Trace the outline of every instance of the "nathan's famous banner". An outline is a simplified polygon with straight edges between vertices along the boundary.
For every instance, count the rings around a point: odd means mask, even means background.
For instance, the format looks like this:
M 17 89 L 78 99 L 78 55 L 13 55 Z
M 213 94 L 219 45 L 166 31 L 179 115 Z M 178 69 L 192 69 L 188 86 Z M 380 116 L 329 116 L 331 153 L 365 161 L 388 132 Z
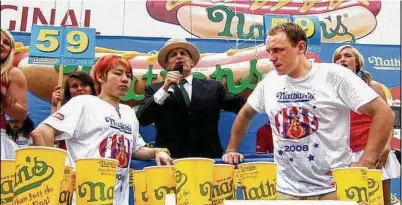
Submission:
M 264 75 L 273 70 L 273 64 L 268 60 L 265 46 L 262 41 L 244 43 L 241 48 L 234 49 L 235 42 L 226 40 L 188 39 L 201 50 L 201 58 L 199 62 L 193 69 L 193 75 L 200 79 L 214 79 L 220 81 L 231 92 L 247 97 Z M 133 68 L 134 78 L 128 94 L 121 99 L 123 103 L 133 106 L 138 104 L 144 97 L 144 87 L 152 83 L 163 81 L 167 72 L 157 63 L 157 52 L 167 40 L 162 38 L 138 38 L 97 36 L 97 44 L 95 61 L 101 56 L 113 54 L 122 56 L 130 62 Z M 14 33 L 17 43 L 17 50 L 15 58 L 15 66 L 19 67 L 27 77 L 29 90 L 34 95 L 50 103 L 52 90 L 56 86 L 58 67 L 53 65 L 28 64 L 29 46 L 26 46 L 30 36 L 22 33 Z M 373 74 L 373 79 L 382 83 L 391 89 L 400 85 L 399 75 L 400 71 L 400 46 L 380 45 L 363 45 L 355 44 L 356 48 L 363 54 L 365 63 L 364 69 Z M 309 45 L 307 55 L 309 60 L 315 62 L 331 62 L 333 51 L 342 44 L 322 44 L 318 45 Z M 81 66 L 65 65 L 64 70 L 65 75 L 80 70 L 91 74 L 92 66 Z M 395 100 L 401 96 L 394 95 Z
M 309 32 L 315 30 L 320 31 L 320 40 L 324 43 L 339 43 L 346 42 L 370 44 L 385 44 L 400 45 L 400 1 L 378 0 L 322 0 L 318 1 L 304 0 L 171 0 L 140 0 L 132 1 L 120 0 L 88 1 L 32 0 L 28 1 L 14 0 L 2 0 L 1 7 L 1 27 L 18 32 L 31 32 L 32 25 L 36 24 L 41 25 L 83 27 L 95 28 L 99 35 L 159 37 L 204 38 L 238 39 L 242 41 L 253 40 L 264 40 L 263 15 L 289 15 L 302 17 L 309 17 L 317 19 L 317 26 L 307 26 Z

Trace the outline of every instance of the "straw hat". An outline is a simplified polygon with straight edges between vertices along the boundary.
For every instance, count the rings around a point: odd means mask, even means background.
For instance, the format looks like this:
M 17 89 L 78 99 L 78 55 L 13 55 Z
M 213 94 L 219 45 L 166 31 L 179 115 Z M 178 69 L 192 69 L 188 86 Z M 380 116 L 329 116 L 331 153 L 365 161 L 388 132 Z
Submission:
M 168 53 L 172 50 L 177 48 L 181 48 L 187 50 L 190 54 L 195 65 L 197 64 L 200 58 L 199 50 L 191 43 L 187 42 L 185 39 L 181 38 L 171 38 L 173 39 L 169 39 L 165 44 L 164 47 L 161 48 L 158 54 L 158 62 L 161 66 L 162 68 L 166 68 L 166 62 Z

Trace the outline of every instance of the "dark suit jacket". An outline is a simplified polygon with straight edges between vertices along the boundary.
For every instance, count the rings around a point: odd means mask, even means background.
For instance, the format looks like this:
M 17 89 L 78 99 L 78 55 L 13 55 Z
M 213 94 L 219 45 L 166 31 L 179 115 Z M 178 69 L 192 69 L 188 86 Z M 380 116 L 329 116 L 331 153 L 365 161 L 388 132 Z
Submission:
M 157 132 L 155 146 L 160 147 L 168 148 L 174 158 L 187 157 L 198 157 L 221 158 L 223 151 L 218 133 L 218 123 L 221 110 L 231 111 L 237 113 L 245 103 L 244 97 L 237 95 L 228 93 L 219 81 L 211 80 L 200 80 L 193 77 L 192 86 L 192 93 L 190 105 L 188 109 L 178 87 L 173 94 L 167 98 L 161 106 L 154 101 L 154 94 L 162 87 L 163 83 L 158 83 L 150 85 L 145 88 L 145 98 L 142 103 L 137 112 L 137 117 L 141 125 L 148 125 L 154 122 Z

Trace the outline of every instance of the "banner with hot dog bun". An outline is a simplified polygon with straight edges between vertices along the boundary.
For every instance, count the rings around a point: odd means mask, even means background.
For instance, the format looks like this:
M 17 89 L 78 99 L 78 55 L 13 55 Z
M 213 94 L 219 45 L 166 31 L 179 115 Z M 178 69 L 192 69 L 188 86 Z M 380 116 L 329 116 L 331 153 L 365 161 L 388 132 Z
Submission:
M 3 0 L 1 7 L 1 26 L 12 31 L 21 32 L 30 32 L 32 25 L 36 24 L 62 27 L 66 26 L 95 28 L 99 35 L 158 37 L 203 38 L 237 39 L 242 40 L 263 40 L 264 35 L 263 20 L 263 15 L 290 15 L 302 18 L 316 19 L 313 24 L 304 24 L 305 29 L 311 34 L 316 30 L 319 34 L 318 38 L 324 43 L 336 43 L 347 42 L 371 44 L 385 44 L 400 45 L 400 31 L 400 1 L 378 0 L 279 0 L 146 0 L 127 1 L 123 0 L 89 1 L 74 1 L 68 2 L 53 0 L 33 0 L 29 1 L 11 0 Z

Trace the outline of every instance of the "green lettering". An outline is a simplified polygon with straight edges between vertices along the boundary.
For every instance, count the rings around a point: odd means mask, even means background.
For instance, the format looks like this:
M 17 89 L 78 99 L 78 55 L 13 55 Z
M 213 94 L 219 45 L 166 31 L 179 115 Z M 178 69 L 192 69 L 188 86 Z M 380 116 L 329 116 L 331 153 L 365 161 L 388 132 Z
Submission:
M 125 101 L 135 100 L 136 101 L 140 101 L 144 99 L 144 95 L 142 94 L 139 95 L 135 93 L 135 85 L 137 82 L 138 81 L 136 76 L 133 76 L 133 79 L 130 85 L 130 87 L 128 91 L 125 96 L 121 97 L 120 100 Z
M 153 65 L 149 65 L 147 73 L 144 75 L 143 75 L 142 79 L 146 79 L 146 85 L 148 85 L 152 84 L 152 80 L 157 78 L 157 74 L 153 74 L 152 69 L 153 71 Z
M 104 201 L 109 200 L 113 200 L 114 189 L 114 185 L 110 187 L 105 190 L 105 184 L 101 182 L 92 183 L 92 182 L 87 181 L 85 182 L 84 182 L 78 186 L 78 194 L 80 198 L 88 197 L 88 193 L 90 198 L 86 201 L 89 202 L 96 202 L 99 200 Z M 98 192 L 95 192 L 97 188 Z M 106 195 L 105 193 L 106 190 Z
M 203 73 L 199 72 L 193 72 L 192 74 L 194 78 L 199 79 L 206 79 L 207 78 Z
M 43 182 L 47 181 L 49 179 L 53 176 L 54 172 L 54 168 L 52 166 L 48 166 L 46 162 L 44 161 L 37 160 L 37 157 L 34 157 L 34 166 L 32 167 L 30 172 L 27 166 L 24 166 L 19 169 L 16 170 L 15 183 L 15 188 L 14 197 L 19 195 L 20 194 L 30 190 L 41 186 Z M 45 174 L 49 175 L 37 181 L 35 181 L 22 187 L 17 187 L 23 182 L 31 179 L 34 177 L 44 176 Z M 31 163 L 31 159 L 30 157 L 26 157 L 26 162 Z
M 227 68 L 222 68 L 220 64 L 216 65 L 216 69 L 217 68 L 213 74 L 211 74 L 211 78 L 216 79 L 214 80 L 220 81 L 225 77 L 226 77 L 227 87 L 229 92 L 233 93 L 238 94 L 246 90 L 247 89 L 251 89 L 251 90 L 255 89 L 255 88 L 257 84 L 262 78 L 262 74 L 258 71 L 256 66 L 257 64 L 257 59 L 252 59 L 254 60 L 250 60 L 250 69 L 248 77 L 245 79 L 239 78 L 239 82 L 237 83 L 240 85 L 235 85 L 234 80 L 233 72 L 231 69 Z M 253 79 L 256 79 L 256 83 L 253 83 Z
M 230 8 L 230 7 L 223 5 L 220 5 L 209 8 L 206 9 L 208 18 L 210 20 L 213 22 L 219 22 L 223 21 L 224 18 L 223 11 L 226 15 L 226 20 L 225 24 L 224 29 L 223 31 L 218 33 L 218 36 L 233 37 L 233 35 L 230 31 L 231 25 L 232 25 L 232 21 L 235 16 L 238 18 L 237 30 L 237 34 L 239 39 L 247 39 L 254 38 L 259 40 L 263 40 L 264 36 L 263 32 L 264 28 L 262 24 L 255 23 L 249 27 L 248 31 L 250 31 L 246 34 L 243 32 L 245 19 L 244 14 L 239 12 L 233 12 Z M 254 30 L 257 29 L 258 33 L 257 37 L 254 34 Z

